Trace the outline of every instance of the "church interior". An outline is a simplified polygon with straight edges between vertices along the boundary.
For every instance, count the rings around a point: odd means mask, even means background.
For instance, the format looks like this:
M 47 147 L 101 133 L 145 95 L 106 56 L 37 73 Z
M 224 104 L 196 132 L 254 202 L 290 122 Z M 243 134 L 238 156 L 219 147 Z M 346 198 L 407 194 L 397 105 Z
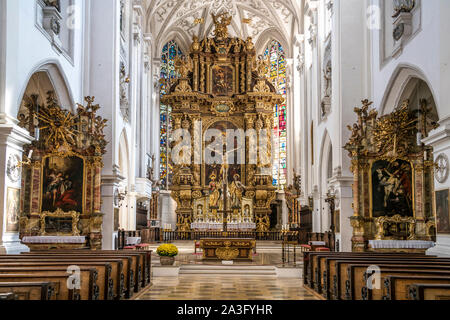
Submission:
M 0 0 L 0 300 L 450 300 L 450 107 L 445 104 L 450 101 L 450 0 Z

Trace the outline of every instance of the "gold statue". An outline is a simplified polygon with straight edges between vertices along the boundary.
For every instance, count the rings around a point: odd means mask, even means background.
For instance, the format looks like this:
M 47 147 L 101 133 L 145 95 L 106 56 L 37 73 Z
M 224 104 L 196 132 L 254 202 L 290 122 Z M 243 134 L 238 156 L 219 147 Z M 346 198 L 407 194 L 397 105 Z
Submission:
M 227 13 L 222 13 L 217 15 L 211 14 L 215 25 L 215 37 L 219 39 L 224 38 L 228 38 L 228 27 L 231 23 L 232 17 Z
M 184 58 L 177 57 L 175 60 L 175 68 L 178 73 L 179 73 L 181 78 L 187 78 L 190 71 L 191 72 L 192 70 L 192 60 L 191 62 L 190 58 L 182 57 Z
M 245 190 L 245 186 L 241 183 L 239 174 L 235 174 L 233 177 L 233 182 L 232 182 L 230 187 L 231 203 L 232 207 L 240 207 L 242 199 L 243 191 Z
M 211 181 L 209 185 L 210 192 L 209 199 L 209 206 L 210 208 L 219 206 L 218 205 L 218 201 L 220 196 L 220 194 L 216 179 L 217 178 L 216 173 L 214 170 L 210 176 Z

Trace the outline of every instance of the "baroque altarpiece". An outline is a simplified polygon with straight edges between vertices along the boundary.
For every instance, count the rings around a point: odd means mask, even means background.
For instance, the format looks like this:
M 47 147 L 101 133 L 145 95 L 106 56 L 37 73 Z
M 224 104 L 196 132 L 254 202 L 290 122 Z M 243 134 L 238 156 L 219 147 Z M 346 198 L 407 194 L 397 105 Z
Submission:
M 351 169 L 354 175 L 353 190 L 353 203 L 354 215 L 350 218 L 353 229 L 352 245 L 353 251 L 369 251 L 368 240 L 431 240 L 433 236 L 435 227 L 435 219 L 433 213 L 433 192 L 434 166 L 432 148 L 425 146 L 419 139 L 426 137 L 431 129 L 436 128 L 436 124 L 431 119 L 431 111 L 425 100 L 421 101 L 420 108 L 412 111 L 407 100 L 390 114 L 379 117 L 377 111 L 371 108 L 371 102 L 364 100 L 362 108 L 354 108 L 359 120 L 352 126 L 348 126 L 352 133 L 351 138 L 345 147 L 351 158 Z
M 86 106 L 77 105 L 76 114 L 64 109 L 59 104 L 53 92 L 49 92 L 46 105 L 38 105 L 38 96 L 32 96 L 19 113 L 19 125 L 27 129 L 35 139 L 32 144 L 25 147 L 24 158 L 20 165 L 22 169 L 22 182 L 20 208 L 20 238 L 41 236 L 84 236 L 87 241 L 78 246 L 94 249 L 102 249 L 102 227 L 103 215 L 101 211 L 101 172 L 103 165 L 102 159 L 107 144 L 103 131 L 107 121 L 96 114 L 100 106 L 94 103 L 94 97 L 85 97 Z
M 282 96 L 277 94 L 275 87 L 265 78 L 268 68 L 268 61 L 256 57 L 254 45 L 251 38 L 243 39 L 229 37 L 227 28 L 232 19 L 226 13 L 213 17 L 215 22 L 215 37 L 201 40 L 194 36 L 187 59 L 177 59 L 176 66 L 180 76 L 171 86 L 169 93 L 162 98 L 163 103 L 172 106 L 172 121 L 174 130 L 183 129 L 190 133 L 192 152 L 180 156 L 188 157 L 184 163 L 178 164 L 171 158 L 174 172 L 171 184 L 171 194 L 177 205 L 177 228 L 181 231 L 190 231 L 193 221 L 207 221 L 222 222 L 228 215 L 228 221 L 250 221 L 256 223 L 256 231 L 268 231 L 270 226 L 271 205 L 276 195 L 272 177 L 272 162 L 264 160 L 271 158 L 271 139 L 266 139 L 264 146 L 259 143 L 261 135 L 272 136 L 273 130 L 273 114 L 274 106 L 282 102 Z M 210 146 L 216 138 L 208 138 L 207 129 L 212 129 L 221 134 L 224 142 L 224 151 L 220 150 L 211 151 Z M 229 130 L 244 133 L 243 140 L 233 140 L 235 145 L 225 150 Z M 205 154 L 217 151 L 223 160 L 212 164 L 205 161 Z M 197 144 L 199 140 L 201 144 L 200 153 Z M 200 139 L 196 134 L 196 130 L 200 131 Z M 247 133 L 256 132 L 254 136 Z M 254 153 L 256 161 L 252 161 Z M 200 123 L 197 129 L 195 123 Z

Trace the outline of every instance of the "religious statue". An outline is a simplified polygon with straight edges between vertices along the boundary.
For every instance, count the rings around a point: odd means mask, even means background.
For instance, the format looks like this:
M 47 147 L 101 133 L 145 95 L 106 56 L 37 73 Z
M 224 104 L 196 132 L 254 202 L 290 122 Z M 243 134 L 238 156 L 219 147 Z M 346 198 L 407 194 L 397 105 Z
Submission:
M 259 55 L 259 56 L 255 63 L 255 67 L 259 78 L 264 78 L 269 70 L 270 64 L 268 57 L 265 60 L 264 57 L 261 55 Z
M 324 71 L 325 89 L 325 97 L 331 97 L 332 91 L 332 82 L 331 84 L 332 76 L 332 69 L 330 65 L 328 65 Z
M 178 73 L 179 73 L 181 78 L 187 78 L 190 71 L 191 72 L 192 70 L 192 60 L 191 62 L 190 58 L 183 58 L 177 57 L 175 60 L 175 68 Z
M 209 185 L 210 192 L 209 197 L 209 207 L 212 208 L 217 208 L 218 206 L 218 202 L 220 195 L 219 188 L 217 184 L 216 179 L 217 177 L 215 172 L 213 172 L 210 176 L 211 181 Z
M 193 38 L 193 42 L 191 46 L 191 51 L 195 52 L 200 50 L 201 49 L 201 45 L 199 41 L 198 36 L 194 35 Z
M 233 177 L 233 181 L 231 184 L 230 189 L 231 201 L 231 205 L 233 208 L 236 207 L 240 207 L 242 199 L 243 191 L 245 190 L 245 186 L 241 183 L 239 174 L 235 174 Z
M 217 15 L 211 14 L 215 25 L 215 37 L 219 39 L 228 37 L 228 27 L 231 23 L 232 17 L 227 13 L 222 13 Z

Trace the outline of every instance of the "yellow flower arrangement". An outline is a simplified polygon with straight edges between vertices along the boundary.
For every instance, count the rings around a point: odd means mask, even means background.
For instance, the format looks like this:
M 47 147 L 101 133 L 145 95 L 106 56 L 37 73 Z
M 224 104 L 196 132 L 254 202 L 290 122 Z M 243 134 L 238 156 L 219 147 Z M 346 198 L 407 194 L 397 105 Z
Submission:
M 159 246 L 156 251 L 159 256 L 164 256 L 173 257 L 177 255 L 178 254 L 178 250 L 176 246 L 172 244 L 163 244 Z

